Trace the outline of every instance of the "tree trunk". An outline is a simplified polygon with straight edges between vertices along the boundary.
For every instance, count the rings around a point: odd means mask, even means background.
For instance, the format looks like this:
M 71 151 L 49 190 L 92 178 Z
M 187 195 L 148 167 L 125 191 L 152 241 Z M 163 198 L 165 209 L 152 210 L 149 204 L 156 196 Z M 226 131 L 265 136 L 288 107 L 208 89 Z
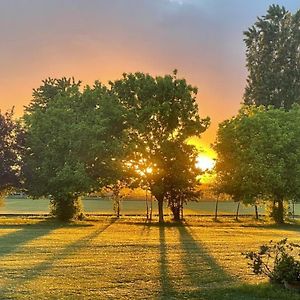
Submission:
M 163 205 L 163 201 L 164 197 L 161 196 L 157 198 L 158 204 L 159 221 L 159 223 L 163 223 L 164 221 Z
M 149 219 L 149 212 L 148 197 L 148 192 L 146 188 L 145 203 L 146 201 L 146 217 L 148 221 Z
M 292 211 L 293 219 L 295 219 L 295 202 L 293 199 L 292 204 Z
M 273 203 L 273 209 L 271 215 L 271 216 L 275 222 L 275 223 L 279 224 L 283 224 L 284 222 L 284 202 L 283 197 L 277 196 L 275 195 Z
M 284 211 L 283 200 L 284 199 L 280 198 L 278 200 L 278 214 L 276 222 L 279 224 L 283 224 L 284 222 Z
M 215 218 L 214 216 L 215 221 L 217 221 L 218 213 L 218 206 L 219 198 L 217 198 L 215 208 Z
M 117 218 L 121 217 L 120 216 L 120 202 L 118 198 L 117 203 Z
M 255 209 L 255 217 L 257 221 L 259 218 L 258 212 L 258 208 L 256 204 L 254 205 Z
M 152 217 L 153 205 L 153 196 L 151 193 L 150 200 L 150 207 L 149 220 L 152 221 Z
M 179 221 L 181 220 L 180 216 L 181 206 L 174 206 L 170 207 L 171 210 L 173 215 L 174 221 Z
M 240 202 L 239 200 L 237 207 L 236 214 L 236 218 L 234 218 L 238 221 L 239 214 Z
M 180 220 L 183 220 L 184 219 L 183 210 L 183 201 L 181 201 L 180 206 Z

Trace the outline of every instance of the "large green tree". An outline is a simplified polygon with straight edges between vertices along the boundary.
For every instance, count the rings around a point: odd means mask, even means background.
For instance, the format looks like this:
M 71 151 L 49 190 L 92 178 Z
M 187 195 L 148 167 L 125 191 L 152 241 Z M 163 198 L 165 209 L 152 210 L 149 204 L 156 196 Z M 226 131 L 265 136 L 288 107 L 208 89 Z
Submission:
M 217 190 L 221 193 L 225 193 L 231 195 L 236 201 L 244 201 L 248 203 L 257 199 L 263 199 L 272 203 L 273 207 L 272 215 L 275 221 L 279 223 L 284 223 L 284 201 L 299 199 L 300 193 L 300 106 L 293 106 L 291 110 L 278 109 L 261 107 L 246 107 L 242 108 L 237 116 L 220 124 L 215 145 L 215 149 L 218 155 L 218 159 L 216 164 L 217 178 Z
M 300 103 L 300 10 L 293 14 L 284 8 L 277 5 L 273 5 L 269 7 L 266 15 L 258 19 L 253 26 L 244 32 L 245 37 L 247 66 L 248 70 L 247 86 L 245 90 L 244 99 L 245 104 L 265 105 L 264 106 L 272 105 L 277 108 L 282 107 L 289 110 L 293 103 Z
M 12 188 L 20 187 L 21 176 L 20 172 L 22 164 L 22 158 L 24 142 L 24 133 L 20 123 L 16 122 L 13 118 L 13 110 L 12 110 L 3 114 L 0 111 L 0 195 L 4 194 Z
M 127 111 L 127 121 L 130 129 L 128 135 L 132 149 L 131 155 L 128 159 L 132 165 L 136 166 L 141 170 L 151 168 L 152 172 L 147 177 L 147 184 L 151 192 L 158 202 L 159 217 L 159 221 L 163 222 L 163 204 L 169 191 L 168 188 L 167 179 L 172 168 L 169 164 L 173 165 L 177 164 L 177 159 L 170 148 L 170 143 L 177 143 L 178 147 L 184 150 L 184 145 L 187 138 L 194 135 L 199 136 L 207 127 L 209 123 L 209 119 L 200 119 L 196 100 L 197 88 L 187 84 L 186 79 L 177 79 L 176 72 L 172 75 L 153 77 L 148 74 L 141 73 L 127 74 L 123 74 L 123 78 L 111 83 L 111 92 L 118 98 L 120 103 Z M 190 162 L 194 159 L 192 155 L 185 155 L 186 162 L 186 166 L 190 166 Z M 182 163 L 179 171 L 188 171 Z
M 41 86 L 33 92 L 33 98 L 25 112 L 24 119 L 26 130 L 26 141 L 27 151 L 24 162 L 24 171 L 28 192 L 34 197 L 50 197 L 52 205 L 52 211 L 59 219 L 68 220 L 78 215 L 80 205 L 79 197 L 117 180 L 116 175 L 119 169 L 119 157 L 122 153 L 122 147 L 123 131 L 125 124 L 123 111 L 116 98 L 109 93 L 107 89 L 98 82 L 92 87 L 86 86 L 82 92 L 80 88 L 80 83 L 70 79 L 64 78 L 60 79 L 46 79 Z

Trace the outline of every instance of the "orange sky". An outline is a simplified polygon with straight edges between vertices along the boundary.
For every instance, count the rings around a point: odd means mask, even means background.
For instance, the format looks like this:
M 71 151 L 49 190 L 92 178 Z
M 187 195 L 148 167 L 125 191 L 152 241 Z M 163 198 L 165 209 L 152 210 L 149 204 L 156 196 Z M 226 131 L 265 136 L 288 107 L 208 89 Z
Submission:
M 130 71 L 140 70 L 154 74 L 161 75 L 172 71 L 166 70 L 156 71 L 151 65 L 147 66 L 142 62 L 143 66 L 134 68 L 121 61 L 109 66 L 109 69 L 103 70 L 103 74 L 99 74 L 93 67 L 93 60 L 88 58 L 82 63 L 77 63 L 74 67 L 62 64 L 64 63 L 59 64 L 61 71 L 59 72 L 52 70 L 56 66 L 52 64 L 49 66 L 45 67 L 46 71 L 35 73 L 27 77 L 25 73 L 19 77 L 15 77 L 14 82 L 9 82 L 1 83 L 0 95 L 0 99 L 5 99 L 1 104 L 1 110 L 5 111 L 15 105 L 15 113 L 19 116 L 23 113 L 23 105 L 27 105 L 31 97 L 33 87 L 38 87 L 41 82 L 41 78 L 49 77 L 60 77 L 69 74 L 73 76 L 77 79 L 82 79 L 87 84 L 91 84 L 96 78 L 101 80 L 102 82 L 106 82 L 110 79 L 115 79 L 119 77 L 123 70 Z M 243 90 L 243 85 L 241 81 L 239 89 L 231 87 L 226 88 L 226 83 L 222 84 L 222 81 L 217 87 L 214 82 L 209 80 L 210 77 L 202 76 L 199 73 L 199 78 L 193 78 L 187 69 L 184 73 L 179 68 L 179 76 L 184 77 L 191 83 L 199 87 L 198 100 L 200 114 L 204 117 L 210 116 L 212 120 L 212 125 L 203 135 L 203 139 L 208 143 L 213 142 L 218 122 L 222 121 L 225 118 L 235 114 L 239 106 L 239 100 Z M 238 101 L 229 101 L 229 103 L 225 101 L 218 101 L 227 97 Z M 130 63 L 130 58 L 126 58 L 125 62 Z M 202 89 L 199 82 L 202 82 Z
M 39 86 L 43 78 L 50 77 L 72 76 L 86 84 L 90 84 L 97 79 L 105 83 L 120 77 L 122 73 L 140 71 L 158 75 L 169 73 L 176 68 L 179 72 L 179 77 L 185 77 L 189 83 L 196 85 L 199 89 L 198 99 L 200 115 L 204 117 L 210 116 L 212 120 L 211 128 L 203 135 L 203 141 L 208 144 L 214 141 L 217 125 L 221 121 L 235 114 L 238 110 L 241 102 L 246 79 L 245 58 L 242 32 L 255 22 L 256 16 L 264 14 L 268 6 L 273 1 L 263 0 L 244 1 L 236 0 L 226 0 L 226 7 L 223 0 L 124 0 L 106 1 L 54 0 L 48 1 L 2 0 L 0 5 L 0 108 L 3 112 L 13 106 L 20 117 L 24 106 L 30 101 L 32 89 Z M 292 0 L 280 1 L 291 11 L 297 6 Z

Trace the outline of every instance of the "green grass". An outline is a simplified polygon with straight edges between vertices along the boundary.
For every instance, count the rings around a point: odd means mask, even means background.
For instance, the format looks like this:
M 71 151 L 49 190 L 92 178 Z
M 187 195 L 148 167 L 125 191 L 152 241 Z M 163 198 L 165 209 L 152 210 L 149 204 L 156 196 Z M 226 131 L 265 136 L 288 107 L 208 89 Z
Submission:
M 247 267 L 247 261 L 242 257 L 241 252 L 255 249 L 262 243 L 271 239 L 278 240 L 286 237 L 294 241 L 300 242 L 300 225 L 287 225 L 279 227 L 274 225 L 246 220 L 242 222 L 226 221 L 213 222 L 207 218 L 198 219 L 192 218 L 183 225 L 170 223 L 160 227 L 157 223 L 145 223 L 143 219 L 129 218 L 117 220 L 112 218 L 100 218 L 69 224 L 57 223 L 47 219 L 24 219 L 18 218 L 14 219 L 0 218 L 0 299 L 231 299 L 300 299 L 300 295 L 287 291 L 280 287 L 270 285 L 265 279 L 255 277 Z

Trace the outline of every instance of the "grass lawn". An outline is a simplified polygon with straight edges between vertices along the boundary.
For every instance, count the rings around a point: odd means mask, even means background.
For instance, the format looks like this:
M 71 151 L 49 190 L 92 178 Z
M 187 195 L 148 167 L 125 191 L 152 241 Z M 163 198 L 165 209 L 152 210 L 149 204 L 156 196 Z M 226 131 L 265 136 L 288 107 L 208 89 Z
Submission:
M 256 249 L 258 245 L 271 239 L 277 240 L 287 237 L 291 240 L 300 242 L 300 225 L 277 226 L 249 221 L 237 222 L 228 220 L 215 223 L 208 218 L 197 219 L 192 218 L 182 225 L 168 223 L 164 226 L 160 226 L 155 223 L 149 224 L 138 218 L 126 218 L 118 220 L 111 218 L 100 218 L 69 224 L 64 224 L 45 219 L 14 219 L 0 218 L 0 299 L 229 299 L 287 299 L 291 300 L 300 299 L 300 295 L 271 285 L 264 279 L 253 276 L 247 266 L 247 261 L 242 257 L 241 252 Z

